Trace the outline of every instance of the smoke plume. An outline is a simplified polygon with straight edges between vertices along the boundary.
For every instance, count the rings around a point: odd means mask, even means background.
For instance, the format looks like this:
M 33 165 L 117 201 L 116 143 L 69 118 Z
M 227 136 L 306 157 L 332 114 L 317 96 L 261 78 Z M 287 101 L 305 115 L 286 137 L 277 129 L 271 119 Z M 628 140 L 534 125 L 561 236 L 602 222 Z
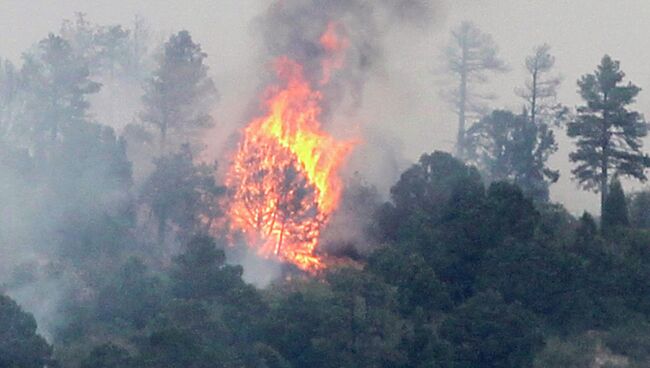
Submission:
M 363 88 L 373 72 L 381 69 L 384 53 L 384 37 L 393 29 L 404 26 L 427 27 L 434 18 L 434 2 L 429 0 L 290 0 L 275 2 L 257 21 L 258 28 L 263 37 L 265 50 L 269 58 L 285 55 L 297 61 L 304 66 L 307 74 L 315 84 L 321 77 L 321 68 L 328 53 L 319 41 L 322 34 L 329 24 L 335 24 L 350 42 L 345 52 L 345 60 L 340 69 L 324 90 L 330 108 L 334 108 L 345 102 L 347 107 L 353 109 L 360 107 L 362 99 Z

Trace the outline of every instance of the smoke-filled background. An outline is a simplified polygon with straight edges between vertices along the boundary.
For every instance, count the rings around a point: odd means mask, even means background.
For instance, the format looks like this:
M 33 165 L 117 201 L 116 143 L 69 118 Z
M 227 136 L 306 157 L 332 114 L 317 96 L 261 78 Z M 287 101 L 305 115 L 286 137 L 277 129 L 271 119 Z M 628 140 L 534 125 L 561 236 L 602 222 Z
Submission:
M 503 353 L 511 367 L 541 366 L 583 343 L 601 360 L 640 359 L 650 354 L 626 350 L 621 336 L 632 336 L 639 346 L 650 346 L 634 325 L 647 326 L 647 303 L 635 297 L 647 294 L 645 258 L 648 197 L 634 196 L 638 209 L 608 209 L 626 219 L 602 221 L 640 228 L 623 246 L 615 242 L 620 233 L 608 232 L 583 212 L 600 213 L 599 195 L 580 188 L 572 175 L 569 154 L 575 147 L 564 126 L 553 126 L 559 149 L 550 156 L 548 167 L 559 170 L 559 181 L 550 185 L 550 201 L 533 202 L 505 184 L 491 185 L 489 176 L 439 152 L 418 160 L 423 153 L 456 150 L 458 118 L 447 98 L 457 83 L 447 66 L 451 31 L 467 20 L 492 38 L 503 67 L 475 91 L 492 95 L 486 110 L 504 109 L 519 114 L 526 103 L 516 93 L 527 81 L 525 59 L 546 42 L 556 60 L 552 74 L 561 76 L 556 98 L 573 115 L 581 101 L 576 80 L 594 70 L 605 53 L 620 61 L 627 78 L 643 89 L 631 108 L 650 115 L 650 98 L 643 87 L 650 86 L 645 47 L 650 5 L 640 0 L 611 3 L 603 1 L 432 0 L 132 1 L 0 1 L 0 100 L 0 289 L 34 317 L 44 341 L 31 342 L 43 359 L 23 366 L 50 366 L 49 355 L 71 366 L 167 366 L 192 366 L 194 358 L 228 367 L 340 366 L 370 366 L 403 367 L 418 366 L 476 366 L 495 354 L 483 351 L 470 364 L 464 359 L 477 349 L 464 350 L 465 340 L 483 341 L 487 336 L 460 336 L 456 331 L 473 330 L 465 321 L 499 320 L 499 326 L 516 326 L 498 336 L 526 336 L 494 344 L 531 354 Z M 328 260 L 315 274 L 278 259 L 261 259 L 239 234 L 229 233 L 228 202 L 231 191 L 223 185 L 247 123 L 266 113 L 261 101 L 278 78 L 272 71 L 278 57 L 287 57 L 302 65 L 307 81 L 322 93 L 321 127 L 339 141 L 355 144 L 340 173 L 344 187 L 340 205 L 323 230 L 318 256 Z M 344 43 L 344 52 L 332 56 L 320 39 L 329 26 Z M 617 297 L 621 289 L 591 276 L 627 272 L 617 283 L 629 282 L 628 300 Z M 637 181 L 621 178 L 627 194 L 645 187 Z M 189 128 L 166 126 L 169 115 Z M 500 276 L 513 274 L 525 281 L 518 285 Z M 0 340 L 3 324 L 20 318 L 4 318 L 0 308 Z M 9 360 L 0 342 L 0 367 Z M 545 296 L 526 294 L 531 284 Z M 337 64 L 325 78 L 324 64 Z M 13 308 L 11 302 L 0 298 L 0 307 Z M 193 69 L 174 68 L 186 61 Z M 428 192 L 417 179 L 435 188 Z M 530 268 L 540 272 L 527 280 Z M 603 289 L 611 299 L 600 300 Z M 494 310 L 480 310 L 494 302 Z M 471 116 L 468 127 L 480 120 Z M 124 43 L 112 49 L 114 39 Z
M 425 12 L 416 4 L 416 9 L 403 7 L 408 1 L 389 3 L 378 19 L 363 7 L 365 3 L 324 2 L 324 14 L 340 15 L 343 7 L 350 7 L 347 19 L 359 22 L 365 27 L 353 28 L 366 43 L 363 52 L 372 71 L 357 70 L 364 75 L 356 75 L 372 85 L 364 90 L 363 105 L 352 122 L 370 130 L 365 141 L 392 150 L 395 168 L 402 168 L 425 151 L 436 149 L 451 149 L 455 138 L 456 118 L 438 94 L 444 83 L 442 51 L 448 42 L 450 29 L 463 20 L 470 20 L 493 36 L 503 58 L 513 68 L 509 73 L 492 78 L 485 89 L 497 91 L 498 99 L 491 105 L 519 110 L 521 103 L 512 91 L 523 83 L 525 58 L 535 46 L 545 42 L 551 45 L 556 59 L 556 69 L 564 78 L 557 99 L 572 107 L 579 102 L 575 82 L 579 76 L 593 69 L 602 55 L 608 53 L 621 60 L 629 78 L 643 87 L 648 77 L 639 53 L 643 53 L 643 21 L 650 11 L 644 1 L 629 1 L 623 8 L 603 2 L 586 1 L 543 3 L 533 2 L 464 0 L 460 1 L 439 1 Z M 276 54 L 288 48 L 287 42 L 314 35 L 296 33 L 300 27 L 316 29 L 325 21 L 319 16 L 310 19 L 315 9 L 296 9 L 306 13 L 293 18 L 292 22 L 304 22 L 288 32 L 289 22 L 274 18 L 259 19 L 268 9 L 268 3 L 252 1 L 225 2 L 199 1 L 190 4 L 168 2 L 103 2 L 63 1 L 54 6 L 46 2 L 32 1 L 28 3 L 8 0 L 2 2 L 0 12 L 7 31 L 0 41 L 1 56 L 19 62 L 21 53 L 50 31 L 60 29 L 61 19 L 72 19 L 74 12 L 82 11 L 94 22 L 101 24 L 130 24 L 137 14 L 143 15 L 160 39 L 173 30 L 188 29 L 209 55 L 210 72 L 222 93 L 222 99 L 214 111 L 215 118 L 221 127 L 241 122 L 250 108 L 248 102 L 259 87 L 259 76 L 268 60 L 259 54 L 261 50 Z M 551 164 L 561 169 L 562 175 L 559 183 L 551 187 L 552 198 L 563 203 L 574 213 L 597 210 L 596 195 L 579 190 L 571 180 L 567 140 L 562 143 Z M 119 126 L 129 119 L 128 113 L 115 112 L 109 124 Z M 638 107 L 642 111 L 649 105 L 643 92 L 639 97 Z M 306 53 L 299 42 L 293 44 L 293 53 Z M 220 142 L 226 134 L 222 130 L 215 133 L 214 142 Z M 106 106 L 95 106 L 97 113 L 111 111 Z M 405 26 L 399 19 L 413 21 L 415 27 Z M 133 102 L 139 99 L 120 96 L 126 101 Z M 384 190 L 391 184 L 377 183 Z M 25 19 L 29 19 L 30 26 L 25 28 Z M 386 41 L 378 44 L 378 36 Z M 376 58 L 383 60 L 375 64 Z

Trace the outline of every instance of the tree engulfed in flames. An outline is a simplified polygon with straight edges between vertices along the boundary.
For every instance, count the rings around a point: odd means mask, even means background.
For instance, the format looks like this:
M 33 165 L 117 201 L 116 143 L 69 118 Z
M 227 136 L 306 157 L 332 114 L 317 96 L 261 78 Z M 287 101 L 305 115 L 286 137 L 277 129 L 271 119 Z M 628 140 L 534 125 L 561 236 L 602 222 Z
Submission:
M 286 57 L 280 57 L 275 63 L 275 69 L 281 84 L 267 89 L 264 101 L 265 115 L 250 122 L 243 132 L 243 138 L 226 177 L 226 184 L 232 191 L 228 213 L 233 227 L 243 232 L 251 246 L 257 248 L 258 253 L 266 257 L 275 257 L 292 263 L 304 270 L 316 270 L 324 266 L 320 257 L 315 253 L 321 230 L 331 213 L 337 208 L 343 186 L 337 173 L 353 146 L 353 142 L 340 142 L 322 130 L 320 121 L 322 93 L 311 86 L 300 64 Z M 327 84 L 333 70 L 341 67 L 343 63 L 342 51 L 347 45 L 347 41 L 338 38 L 335 25 L 330 24 L 320 40 L 321 46 L 328 56 L 322 63 L 322 75 L 321 84 Z

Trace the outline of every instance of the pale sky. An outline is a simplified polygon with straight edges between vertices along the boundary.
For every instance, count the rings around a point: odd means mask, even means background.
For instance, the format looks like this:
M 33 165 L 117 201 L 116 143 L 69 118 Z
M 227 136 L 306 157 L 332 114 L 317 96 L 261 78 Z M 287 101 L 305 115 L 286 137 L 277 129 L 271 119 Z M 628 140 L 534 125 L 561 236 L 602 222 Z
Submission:
M 440 49 L 448 40 L 449 30 L 463 20 L 473 21 L 485 32 L 491 34 L 500 48 L 500 53 L 513 69 L 508 74 L 493 77 L 488 89 L 498 92 L 499 98 L 492 107 L 520 110 L 522 104 L 512 92 L 524 79 L 523 62 L 534 46 L 545 42 L 550 44 L 557 61 L 556 69 L 565 78 L 559 92 L 559 101 L 573 107 L 580 102 L 576 90 L 576 81 L 580 75 L 593 71 L 605 52 L 620 62 L 629 79 L 648 91 L 642 91 L 636 107 L 650 118 L 650 64 L 650 0 L 441 0 L 434 26 L 425 31 L 405 30 L 388 38 L 387 51 L 387 64 L 383 73 L 369 84 L 363 107 L 356 120 L 401 140 L 402 153 L 407 160 L 414 161 L 422 153 L 438 149 L 451 150 L 457 121 L 438 94 L 442 86 L 440 76 L 435 74 L 440 65 Z M 63 19 L 70 19 L 77 10 L 86 13 L 91 22 L 101 24 L 121 23 L 128 26 L 136 14 L 142 15 L 150 26 L 162 36 L 181 29 L 188 29 L 209 55 L 208 62 L 223 99 L 215 111 L 217 123 L 238 120 L 254 93 L 256 82 L 252 77 L 264 65 L 254 56 L 258 38 L 250 23 L 269 4 L 269 0 L 142 0 L 137 2 L 129 0 L 0 0 L 0 23 L 4 28 L 0 40 L 0 56 L 19 63 L 21 53 L 48 33 L 57 31 Z M 573 147 L 559 130 L 561 149 L 551 160 L 552 166 L 561 169 L 562 179 L 552 187 L 552 199 L 562 202 L 574 213 L 598 210 L 598 196 L 578 190 L 571 178 L 567 154 Z M 650 140 L 646 149 L 650 153 Z

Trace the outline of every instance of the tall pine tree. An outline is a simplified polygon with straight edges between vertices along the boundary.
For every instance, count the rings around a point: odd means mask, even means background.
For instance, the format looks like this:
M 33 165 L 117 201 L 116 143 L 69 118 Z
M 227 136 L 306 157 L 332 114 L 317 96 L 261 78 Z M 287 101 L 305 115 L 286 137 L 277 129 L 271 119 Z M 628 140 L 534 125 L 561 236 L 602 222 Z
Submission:
M 577 150 L 570 154 L 570 160 L 578 165 L 571 171 L 580 184 L 586 189 L 601 193 L 601 213 L 607 198 L 609 179 L 613 174 L 630 177 L 643 181 L 647 180 L 644 170 L 650 166 L 650 157 L 641 152 L 642 144 L 641 138 L 647 136 L 647 124 L 638 112 L 629 110 L 628 105 L 634 103 L 640 88 L 630 82 L 623 85 L 622 81 L 625 75 L 620 69 L 620 64 L 606 54 L 594 73 L 584 75 L 578 82 L 579 92 L 586 104 L 577 108 L 577 116 L 568 125 L 568 136 L 576 139 Z
M 192 38 L 188 31 L 182 31 L 172 35 L 164 45 L 157 69 L 145 87 L 145 94 L 143 98 L 145 109 L 142 115 L 143 121 L 152 125 L 159 132 L 161 153 L 165 153 L 176 147 L 167 147 L 171 137 L 178 146 L 187 143 L 196 143 L 196 139 L 201 130 L 212 126 L 212 120 L 209 111 L 216 97 L 216 89 L 211 78 L 207 75 L 208 67 L 204 63 L 207 54 L 203 52 L 200 45 L 193 42 Z
M 75 55 L 69 43 L 60 37 L 51 34 L 46 38 L 40 41 L 35 51 L 24 55 L 24 64 L 21 71 L 24 87 L 28 95 L 24 104 L 24 120 L 21 126 L 22 131 L 33 144 L 37 154 L 47 145 L 59 140 L 65 135 L 67 131 L 78 129 L 80 125 L 90 121 L 88 112 L 89 108 L 88 95 L 98 92 L 102 85 L 91 80 L 89 70 L 85 62 Z
M 476 90 L 475 86 L 486 82 L 488 72 L 504 72 L 508 70 L 504 61 L 499 58 L 497 46 L 490 35 L 484 33 L 473 24 L 466 21 L 452 31 L 451 40 L 445 54 L 448 71 L 453 78 L 458 87 L 446 92 L 444 96 L 448 97 L 458 117 L 458 128 L 456 144 L 456 157 L 465 158 L 465 143 L 466 120 L 480 114 L 486 110 L 484 102 L 494 97 L 480 93 Z
M 528 77 L 523 87 L 516 89 L 516 93 L 525 101 L 527 112 L 531 121 L 535 125 L 546 126 L 562 117 L 567 110 L 560 104 L 556 102 L 557 89 L 561 82 L 561 78 L 553 74 L 553 70 L 555 63 L 555 57 L 550 54 L 550 45 L 544 44 L 534 49 L 534 53 L 526 58 L 525 62 L 525 66 Z

